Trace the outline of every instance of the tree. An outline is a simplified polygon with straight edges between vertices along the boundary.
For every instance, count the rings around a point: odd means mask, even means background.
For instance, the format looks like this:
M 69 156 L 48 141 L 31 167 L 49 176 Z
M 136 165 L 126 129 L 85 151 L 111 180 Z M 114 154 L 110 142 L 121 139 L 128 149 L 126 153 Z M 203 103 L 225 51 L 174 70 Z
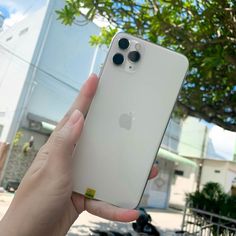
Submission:
M 69 25 L 73 23 L 78 15 L 82 14 L 84 7 L 88 10 L 85 16 L 87 20 L 93 20 L 98 14 L 110 21 L 111 27 L 103 28 L 100 36 L 92 36 L 90 41 L 92 45 L 97 44 L 108 44 L 115 33 L 120 29 L 128 33 L 138 35 L 150 41 L 175 50 L 184 54 L 189 58 L 190 64 L 189 72 L 178 99 L 176 109 L 177 114 L 191 115 L 216 124 L 228 130 L 236 131 L 236 0 L 129 0 L 67 0 L 64 8 L 58 11 L 58 17 L 64 24 Z
M 202 190 L 189 194 L 187 194 L 187 201 L 190 207 L 208 212 L 219 215 L 231 218 L 236 220 L 236 197 L 227 195 L 223 190 L 222 186 L 218 183 L 214 182 L 209 182 L 204 185 Z M 193 211 L 199 221 L 204 220 L 208 226 L 212 222 L 216 223 L 210 226 L 211 231 L 213 236 L 222 235 L 230 235 L 228 231 L 223 227 L 219 227 L 219 235 L 217 225 L 219 223 L 219 219 L 216 217 L 207 216 L 207 215 L 201 212 Z M 230 227 L 235 228 L 235 223 Z M 221 224 L 224 224 L 223 220 L 221 220 Z M 232 234 L 233 236 L 233 230 Z

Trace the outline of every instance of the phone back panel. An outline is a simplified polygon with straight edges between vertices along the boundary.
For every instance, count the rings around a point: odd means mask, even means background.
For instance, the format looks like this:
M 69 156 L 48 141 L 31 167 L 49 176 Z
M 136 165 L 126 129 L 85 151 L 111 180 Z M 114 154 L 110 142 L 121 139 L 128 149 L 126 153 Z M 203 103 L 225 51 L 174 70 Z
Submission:
M 87 115 L 84 128 L 74 153 L 75 159 L 75 166 L 74 191 L 84 194 L 86 196 L 104 201 L 120 207 L 135 208 L 138 204 L 140 200 L 144 189 L 153 163 L 160 144 L 178 93 L 180 89 L 188 67 L 188 60 L 182 55 L 162 47 L 124 33 L 119 33 L 114 38 L 111 45 L 102 71 L 100 77 L 98 88 Z M 128 51 L 135 49 L 136 47 L 140 50 L 141 57 L 140 61 L 136 63 L 130 63 L 127 57 Z M 118 48 L 118 40 L 125 37 L 131 41 L 133 48 L 122 50 Z M 114 65 L 112 58 L 116 52 L 122 53 L 126 59 L 121 66 Z

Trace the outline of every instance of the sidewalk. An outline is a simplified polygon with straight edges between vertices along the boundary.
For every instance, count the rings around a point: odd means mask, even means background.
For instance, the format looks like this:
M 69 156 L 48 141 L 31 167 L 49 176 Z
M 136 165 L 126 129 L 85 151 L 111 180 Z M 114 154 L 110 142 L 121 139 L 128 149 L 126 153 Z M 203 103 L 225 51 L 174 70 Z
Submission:
M 14 194 L 9 193 L 5 192 L 1 192 L 3 191 L 1 187 L 0 192 L 0 220 L 1 220 L 8 208 L 13 198 Z
M 77 220 L 73 225 L 70 230 L 67 236 L 74 236 L 81 235 L 85 236 L 91 235 L 90 229 L 109 230 L 117 231 L 122 232 L 129 232 L 133 235 L 138 235 L 133 232 L 131 223 L 121 223 L 108 221 L 91 215 L 85 211 Z M 177 211 L 171 210 L 148 209 L 147 208 L 147 212 L 151 215 L 152 219 L 152 224 L 156 226 L 163 236 L 170 236 L 174 235 L 174 231 L 180 230 L 182 221 L 182 213 Z
M 133 232 L 131 223 L 123 223 L 108 221 L 92 215 L 86 212 L 83 212 L 72 226 L 67 235 L 68 236 L 85 236 L 92 235 L 91 229 L 107 230 L 111 230 L 121 232 L 129 232 L 133 235 L 138 235 Z M 156 226 L 160 231 L 162 236 L 172 236 L 174 231 L 181 229 L 182 217 L 182 213 L 171 209 L 166 210 L 152 209 L 147 209 L 148 213 L 152 216 L 152 224 Z M 0 219 L 2 218 L 6 211 L 14 195 L 15 194 L 7 193 L 8 192 L 2 193 L 0 191 Z

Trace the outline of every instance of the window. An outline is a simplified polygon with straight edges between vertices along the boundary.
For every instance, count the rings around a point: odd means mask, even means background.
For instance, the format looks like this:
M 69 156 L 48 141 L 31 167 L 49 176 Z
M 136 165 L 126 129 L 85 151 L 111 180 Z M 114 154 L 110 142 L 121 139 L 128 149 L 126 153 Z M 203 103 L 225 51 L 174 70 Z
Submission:
M 175 169 L 174 174 L 180 176 L 184 176 L 184 171 L 180 170 L 176 170 Z
M 220 173 L 222 171 L 218 170 L 214 170 L 215 173 Z
M 23 29 L 19 32 L 19 36 L 21 36 L 28 32 L 29 28 L 28 27 Z
M 13 37 L 14 36 L 11 36 L 7 38 L 6 39 L 7 42 L 11 40 Z

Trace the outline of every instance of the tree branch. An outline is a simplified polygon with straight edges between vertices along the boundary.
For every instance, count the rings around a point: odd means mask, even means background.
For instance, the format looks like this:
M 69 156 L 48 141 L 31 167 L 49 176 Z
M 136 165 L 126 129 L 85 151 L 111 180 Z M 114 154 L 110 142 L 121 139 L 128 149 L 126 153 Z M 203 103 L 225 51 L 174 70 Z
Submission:
M 230 124 L 225 122 L 219 118 L 215 116 L 211 117 L 210 117 L 206 114 L 201 112 L 190 109 L 189 107 L 182 103 L 178 101 L 177 104 L 177 106 L 184 110 L 185 113 L 188 113 L 185 115 L 190 115 L 198 118 L 203 119 L 208 122 L 210 123 L 214 123 L 219 126 L 227 130 L 233 131 L 236 132 L 236 125 L 234 124 Z

